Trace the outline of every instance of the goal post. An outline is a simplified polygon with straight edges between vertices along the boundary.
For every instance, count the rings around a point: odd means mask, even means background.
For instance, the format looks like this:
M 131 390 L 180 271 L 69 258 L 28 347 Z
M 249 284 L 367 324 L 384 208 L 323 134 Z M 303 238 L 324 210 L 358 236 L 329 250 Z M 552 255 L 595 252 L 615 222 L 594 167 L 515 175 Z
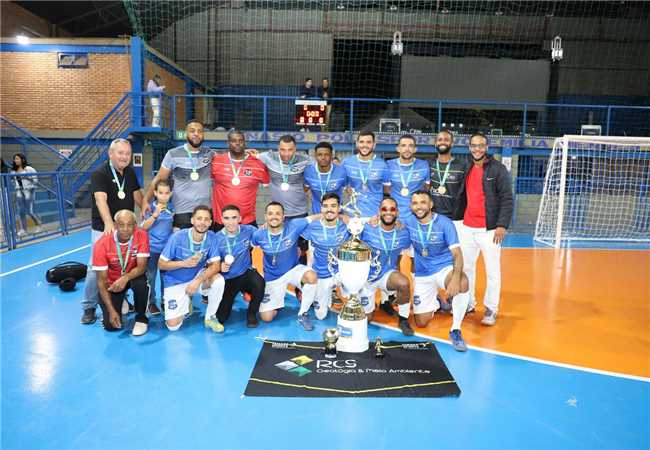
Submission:
M 533 240 L 559 248 L 562 243 L 576 240 L 593 241 L 611 241 L 650 242 L 650 138 L 634 137 L 566 135 L 555 140 L 548 163 Z

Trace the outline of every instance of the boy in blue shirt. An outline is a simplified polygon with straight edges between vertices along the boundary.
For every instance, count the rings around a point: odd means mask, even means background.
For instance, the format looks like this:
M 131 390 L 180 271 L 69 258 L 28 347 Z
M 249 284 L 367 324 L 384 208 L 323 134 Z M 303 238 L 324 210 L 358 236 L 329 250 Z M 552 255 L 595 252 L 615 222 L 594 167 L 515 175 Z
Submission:
M 284 208 L 280 202 L 270 202 L 265 209 L 266 228 L 257 230 L 253 235 L 252 245 L 260 247 L 264 253 L 263 264 L 264 268 L 265 290 L 261 305 L 259 310 L 261 319 L 266 322 L 271 322 L 277 314 L 277 310 L 284 307 L 284 300 L 288 284 L 302 290 L 302 297 L 298 317 L 298 323 L 307 331 L 313 330 L 313 325 L 308 316 L 308 312 L 314 300 L 317 286 L 317 274 L 309 267 L 299 263 L 299 256 L 298 239 L 314 218 L 320 216 L 312 216 L 290 220 L 285 223 Z
M 235 297 L 240 292 L 248 292 L 251 297 L 247 313 L 247 327 L 254 328 L 259 324 L 257 316 L 264 293 L 265 287 L 264 278 L 252 267 L 251 252 L 251 239 L 257 228 L 251 225 L 241 225 L 241 216 L 239 208 L 234 205 L 226 205 L 222 210 L 222 221 L 224 228 L 217 234 L 216 251 L 216 257 L 221 263 L 221 273 L 225 281 L 224 293 L 217 312 L 217 318 L 222 325 L 226 322 L 231 313 Z
M 219 269 L 216 237 L 214 233 L 208 230 L 212 222 L 211 209 L 205 205 L 200 205 L 194 208 L 190 221 L 193 228 L 182 229 L 172 234 L 164 248 L 158 263 L 165 284 L 164 299 L 164 307 L 165 323 L 170 331 L 175 331 L 180 328 L 186 315 L 191 313 L 192 296 L 201 288 L 203 294 L 208 296 L 208 304 L 204 321 L 205 326 L 215 332 L 223 332 L 223 325 L 216 320 L 214 316 L 222 297 L 224 286 L 224 278 L 218 273 Z
M 172 195 L 170 181 L 160 179 L 156 184 L 154 188 L 154 194 L 155 198 L 152 202 L 149 210 L 145 211 L 144 216 L 144 220 L 140 226 L 148 233 L 150 245 L 150 255 L 146 271 L 146 275 L 147 281 L 150 287 L 148 310 L 151 315 L 160 315 L 160 310 L 156 304 L 156 292 L 155 288 L 158 269 L 158 260 L 167 242 L 173 231 L 173 205 L 169 202 Z M 164 294 L 164 282 L 161 275 L 160 289 L 161 294 Z M 161 299 L 161 305 L 164 305 L 164 295 Z
M 460 331 L 460 327 L 469 303 L 468 280 L 463 271 L 463 258 L 454 224 L 450 219 L 442 215 L 432 213 L 433 201 L 429 191 L 417 191 L 412 195 L 411 208 L 414 216 L 405 221 L 414 248 L 414 294 L 413 307 L 415 323 L 418 327 L 426 326 L 440 306 L 440 301 L 451 303 L 453 320 L 449 335 L 453 346 L 458 351 L 466 351 L 467 347 Z M 438 289 L 444 289 L 447 295 L 445 300 L 437 297 Z

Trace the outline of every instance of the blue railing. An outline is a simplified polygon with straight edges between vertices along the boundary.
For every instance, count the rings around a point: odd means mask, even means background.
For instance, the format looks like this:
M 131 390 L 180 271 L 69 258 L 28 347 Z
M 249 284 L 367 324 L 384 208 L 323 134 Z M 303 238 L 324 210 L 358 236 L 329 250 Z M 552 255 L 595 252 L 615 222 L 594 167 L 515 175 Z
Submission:
M 600 125 L 602 135 L 650 136 L 650 106 L 601 105 L 583 104 L 496 102 L 469 100 L 345 98 L 333 98 L 328 101 L 332 106 L 331 120 L 325 131 L 348 132 L 368 128 L 378 130 L 379 119 L 401 118 L 401 132 L 413 132 L 434 133 L 443 128 L 452 129 L 462 134 L 477 131 L 518 137 L 522 139 L 532 136 L 560 136 L 566 134 L 580 134 L 581 125 Z M 216 119 L 209 127 L 228 129 L 234 127 L 265 132 L 282 131 L 295 131 L 299 128 L 293 122 L 296 96 L 220 95 L 174 95 L 171 104 L 184 103 L 195 104 L 199 99 L 212 100 Z M 176 111 L 172 107 L 172 129 L 181 131 L 185 123 L 178 122 Z
M 21 146 L 19 152 L 26 155 L 27 159 L 32 166 L 41 169 L 43 165 L 49 167 L 58 165 L 65 162 L 68 158 L 62 154 L 55 148 L 41 140 L 25 129 L 16 124 L 5 117 L 0 116 L 0 131 L 2 144 L 13 144 Z M 2 155 L 9 161 L 9 155 Z
M 66 234 L 73 230 L 86 227 L 90 224 L 91 212 L 91 195 L 89 182 L 69 196 L 70 187 L 74 180 L 85 174 L 87 179 L 91 173 L 82 173 L 74 171 L 59 171 L 55 172 L 39 172 L 35 174 L 0 174 L 0 180 L 1 192 L 0 199 L 2 226 L 2 232 L 0 238 L 0 248 L 7 248 L 12 249 L 29 242 L 51 236 Z M 20 190 L 19 185 L 16 181 L 17 177 L 32 179 L 36 187 L 30 194 L 33 198 L 33 205 L 31 209 L 25 209 L 26 204 L 20 199 L 25 197 L 24 191 Z

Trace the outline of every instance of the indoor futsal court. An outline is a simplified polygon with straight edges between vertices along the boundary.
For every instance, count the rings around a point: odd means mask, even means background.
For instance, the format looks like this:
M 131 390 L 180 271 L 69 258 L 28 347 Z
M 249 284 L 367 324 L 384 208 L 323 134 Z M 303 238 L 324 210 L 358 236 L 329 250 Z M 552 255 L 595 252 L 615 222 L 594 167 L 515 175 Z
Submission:
M 650 1 L 548 0 L 186 0 L 0 1 L 0 450 L 417 450 L 650 450 Z
M 60 262 L 88 259 L 88 233 L 84 231 L 2 254 L 2 386 L 3 448 L 189 448 L 276 449 L 299 448 L 590 448 L 641 449 L 650 446 L 648 427 L 650 389 L 648 280 L 649 248 L 586 247 L 557 250 L 532 246 L 529 237 L 510 235 L 503 251 L 504 278 L 503 283 L 504 312 L 497 327 L 481 327 L 478 313 L 468 316 L 463 327 L 470 350 L 464 354 L 453 351 L 446 338 L 450 316 L 440 316 L 410 339 L 403 336 L 381 311 L 368 331 L 370 340 L 432 340 L 461 390 L 460 397 L 426 398 L 302 398 L 250 397 L 243 395 L 264 338 L 274 340 L 316 341 L 325 329 L 336 324 L 332 313 L 310 333 L 295 325 L 296 300 L 290 295 L 278 321 L 249 331 L 244 325 L 244 302 L 240 299 L 223 336 L 206 332 L 197 313 L 175 334 L 165 330 L 160 317 L 151 319 L 149 333 L 134 339 L 128 331 L 106 334 L 98 322 L 88 329 L 78 324 L 79 291 L 65 293 L 44 281 L 44 270 Z M 203 309 L 199 298 L 194 298 L 195 309 Z M 485 281 L 478 279 L 479 294 Z

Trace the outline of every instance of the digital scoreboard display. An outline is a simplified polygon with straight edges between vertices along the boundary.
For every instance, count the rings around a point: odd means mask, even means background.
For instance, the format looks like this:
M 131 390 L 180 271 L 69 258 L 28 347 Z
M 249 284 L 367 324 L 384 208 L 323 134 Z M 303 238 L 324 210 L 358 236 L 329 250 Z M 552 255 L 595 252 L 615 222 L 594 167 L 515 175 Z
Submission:
M 326 126 L 326 118 L 327 102 L 323 100 L 297 99 L 295 102 L 296 107 L 295 122 L 296 125 L 305 126 Z

